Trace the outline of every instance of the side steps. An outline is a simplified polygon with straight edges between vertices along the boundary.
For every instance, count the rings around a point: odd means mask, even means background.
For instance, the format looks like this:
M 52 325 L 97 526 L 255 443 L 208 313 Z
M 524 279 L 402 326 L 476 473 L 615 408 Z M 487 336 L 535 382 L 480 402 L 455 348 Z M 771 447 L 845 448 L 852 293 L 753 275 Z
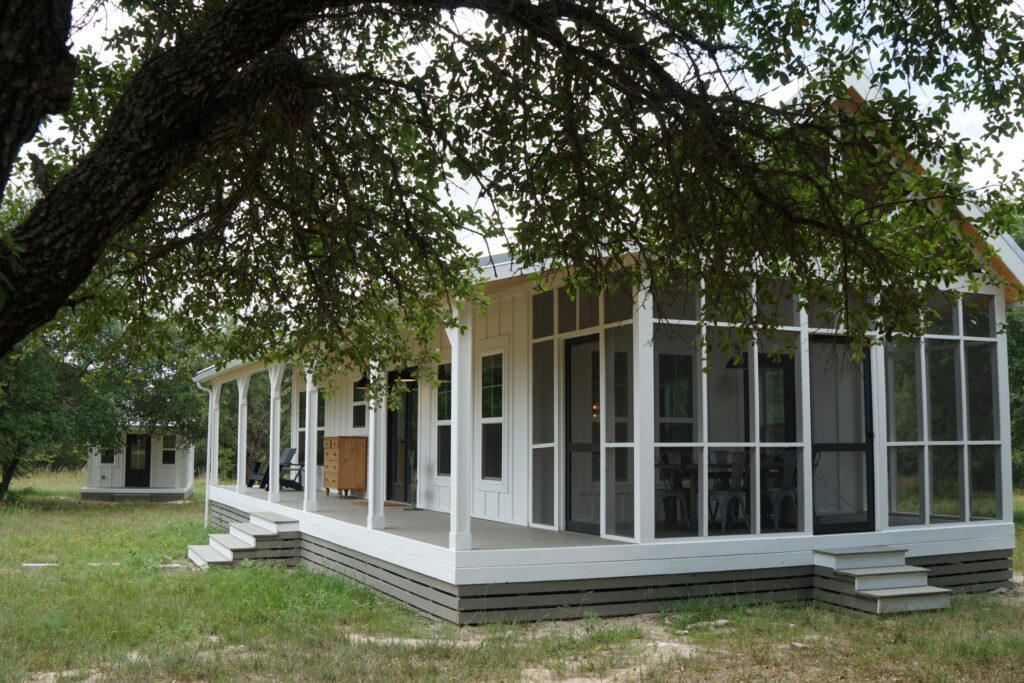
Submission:
M 905 564 L 906 550 L 884 546 L 877 546 L 814 552 L 815 571 L 813 599 L 851 610 L 873 614 L 942 609 L 950 605 L 951 590 L 927 585 L 928 569 Z
M 290 566 L 299 563 L 300 534 L 298 521 L 272 512 L 252 513 L 249 523 L 230 523 L 228 534 L 210 534 L 208 545 L 188 545 L 188 557 L 198 567 L 204 569 L 213 566 L 236 566 L 241 560 L 248 559 L 273 562 Z

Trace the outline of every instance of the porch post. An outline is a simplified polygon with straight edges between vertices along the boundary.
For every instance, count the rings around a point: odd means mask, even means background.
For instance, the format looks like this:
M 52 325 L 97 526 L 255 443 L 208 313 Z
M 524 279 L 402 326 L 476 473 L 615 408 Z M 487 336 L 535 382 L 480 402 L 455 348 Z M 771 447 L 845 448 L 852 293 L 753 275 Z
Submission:
M 268 472 L 269 477 L 268 502 L 280 502 L 280 455 L 281 389 L 285 368 L 284 364 L 278 363 L 267 367 L 270 383 L 270 423 Z
M 251 375 L 246 375 L 237 379 L 238 398 L 237 421 L 237 461 L 236 492 L 243 493 L 247 480 L 247 429 L 248 411 L 247 396 Z
M 635 445 L 634 462 L 634 517 L 636 521 L 635 538 L 640 543 L 655 540 L 655 522 L 653 500 L 655 493 L 654 412 L 654 352 L 652 343 L 654 330 L 653 315 L 650 305 L 649 282 L 642 290 L 635 293 L 633 341 L 634 373 L 633 381 L 634 391 L 634 441 Z
M 206 468 L 206 488 L 204 518 L 204 525 L 209 526 L 209 506 L 212 488 L 217 485 L 217 456 L 219 441 L 219 404 L 221 384 L 213 383 L 208 391 L 208 414 Z M 196 382 L 198 386 L 203 387 Z
M 450 519 L 449 550 L 471 550 L 470 514 L 473 470 L 473 395 L 472 312 L 467 304 L 465 308 L 454 310 L 460 328 L 446 328 L 452 352 L 452 368 L 451 372 L 452 398 L 451 431 L 453 435 L 449 509 Z
M 313 373 L 307 370 L 305 374 L 306 388 L 305 453 L 305 465 L 303 488 L 303 510 L 311 512 L 317 511 L 316 493 L 317 489 L 316 475 L 317 447 L 318 435 L 317 430 L 318 420 L 318 387 L 313 383 Z
M 369 406 L 367 436 L 368 477 L 367 488 L 367 529 L 385 529 L 384 505 L 386 494 L 385 484 L 386 472 L 385 451 L 387 415 L 386 396 L 372 401 Z M 370 387 L 376 386 L 380 374 L 375 366 L 370 372 Z

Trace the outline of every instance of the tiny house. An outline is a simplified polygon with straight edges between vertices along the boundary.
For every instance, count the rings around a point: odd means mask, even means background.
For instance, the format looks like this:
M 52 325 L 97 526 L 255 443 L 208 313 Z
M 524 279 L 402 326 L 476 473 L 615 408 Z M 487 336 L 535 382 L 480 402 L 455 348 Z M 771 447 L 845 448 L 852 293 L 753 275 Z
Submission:
M 121 431 L 121 447 L 114 449 L 93 448 L 89 454 L 87 466 L 87 485 L 81 489 L 82 500 L 147 500 L 158 501 L 183 500 L 190 494 L 193 484 L 194 446 L 185 442 L 181 436 L 170 429 L 156 429 L 133 427 Z
M 699 327 L 700 296 L 682 291 L 655 298 L 620 293 L 571 297 L 559 283 L 543 292 L 510 260 L 491 267 L 490 304 L 484 312 L 462 308 L 458 327 L 437 332 L 437 383 L 421 386 L 407 368 L 386 368 L 388 382 L 406 382 L 397 406 L 367 400 L 364 378 L 355 373 L 331 378 L 326 400 L 309 373 L 277 363 L 236 361 L 200 371 L 194 379 L 210 387 L 209 443 L 218 443 L 219 388 L 231 381 L 238 385 L 237 482 L 208 481 L 209 523 L 230 530 L 189 551 L 198 565 L 230 564 L 249 556 L 299 562 L 356 579 L 434 616 L 461 623 L 655 611 L 681 597 L 718 596 L 738 600 L 816 600 L 870 612 L 941 607 L 952 590 L 986 590 L 1008 584 L 1013 543 L 1005 309 L 1017 304 L 1024 255 L 1004 238 L 991 265 L 1010 285 L 965 292 L 953 305 L 936 301 L 935 321 L 923 337 L 900 344 L 877 344 L 858 356 L 833 321 L 815 315 L 814 303 L 779 296 L 782 347 L 750 341 L 726 356 L 714 340 L 731 335 L 729 322 Z M 291 371 L 291 433 L 282 436 L 302 453 L 319 453 L 324 438 L 357 439 L 365 451 L 365 481 L 357 499 L 329 495 L 323 488 L 324 466 L 318 458 L 303 458 L 304 491 L 280 489 L 281 378 Z M 270 480 L 267 492 L 244 485 L 248 379 L 259 371 L 270 373 Z

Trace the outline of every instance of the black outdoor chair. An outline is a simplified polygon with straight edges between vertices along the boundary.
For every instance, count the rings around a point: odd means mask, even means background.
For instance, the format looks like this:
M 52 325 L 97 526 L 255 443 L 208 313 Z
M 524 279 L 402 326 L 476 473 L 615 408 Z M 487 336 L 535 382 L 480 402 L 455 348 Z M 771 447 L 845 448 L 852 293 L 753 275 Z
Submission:
M 301 465 L 294 465 L 292 462 L 298 449 L 294 448 L 287 448 L 282 451 L 280 462 L 280 471 L 283 476 L 284 472 L 294 473 L 293 478 L 286 479 L 282 476 L 280 482 L 282 487 L 298 490 L 302 490 L 301 480 L 302 470 Z M 269 457 L 262 462 L 256 463 L 246 485 L 251 488 L 258 481 L 260 489 L 266 489 L 269 485 Z

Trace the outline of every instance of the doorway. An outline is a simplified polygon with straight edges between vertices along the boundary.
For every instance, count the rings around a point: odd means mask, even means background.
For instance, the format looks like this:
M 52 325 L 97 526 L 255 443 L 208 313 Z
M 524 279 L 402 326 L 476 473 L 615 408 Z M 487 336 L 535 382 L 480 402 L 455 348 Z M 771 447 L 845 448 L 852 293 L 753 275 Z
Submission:
M 810 363 L 814 534 L 874 531 L 874 478 L 873 467 L 870 371 L 868 356 L 856 361 L 847 339 L 833 336 L 811 336 L 810 341 Z
M 566 495 L 566 529 L 593 534 L 600 534 L 601 485 L 600 450 L 600 356 L 598 335 L 591 335 L 565 341 L 565 416 L 566 452 L 565 469 Z
M 148 488 L 150 484 L 150 455 L 151 437 L 137 434 L 127 434 L 126 439 L 126 451 L 125 488 Z
M 389 391 L 396 389 L 396 383 L 402 383 L 405 390 L 396 400 L 392 409 L 387 410 L 387 438 L 386 442 L 387 482 L 386 496 L 388 500 L 414 505 L 416 501 L 417 433 L 418 423 L 418 387 L 413 374 L 415 369 L 409 368 L 399 372 L 390 372 L 388 378 Z

